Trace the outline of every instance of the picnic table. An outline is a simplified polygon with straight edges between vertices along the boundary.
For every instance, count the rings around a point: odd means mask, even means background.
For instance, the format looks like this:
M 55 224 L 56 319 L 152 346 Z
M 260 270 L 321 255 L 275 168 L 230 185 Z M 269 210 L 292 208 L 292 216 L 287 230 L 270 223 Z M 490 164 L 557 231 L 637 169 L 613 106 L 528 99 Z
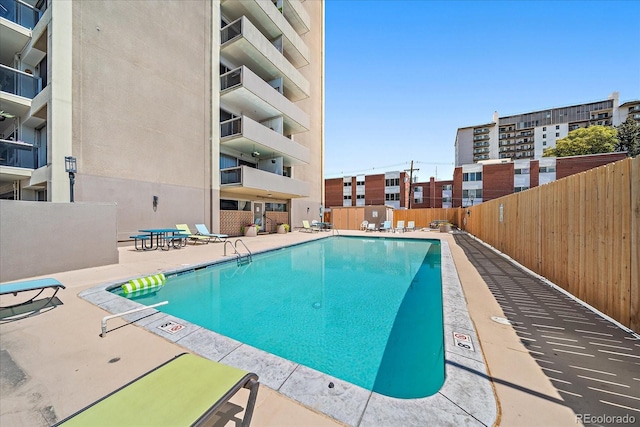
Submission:
M 137 245 L 137 241 L 141 239 L 141 250 L 154 250 L 160 248 L 167 250 L 171 248 L 179 248 L 182 246 L 186 246 L 186 240 L 188 236 L 182 233 L 182 230 L 174 228 L 151 228 L 149 229 L 140 229 L 139 232 L 147 234 L 135 236 L 130 236 L 135 239 L 136 239 L 136 249 L 138 249 Z

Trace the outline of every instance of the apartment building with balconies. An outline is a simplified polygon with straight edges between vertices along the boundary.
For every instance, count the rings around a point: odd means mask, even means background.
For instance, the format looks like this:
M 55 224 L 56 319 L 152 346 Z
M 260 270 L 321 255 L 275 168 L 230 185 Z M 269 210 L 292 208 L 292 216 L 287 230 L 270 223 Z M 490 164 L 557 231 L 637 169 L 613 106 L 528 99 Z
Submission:
M 162 1 L 150 2 L 0 0 L 0 198 L 68 203 L 71 183 L 65 169 L 65 157 L 76 157 L 75 202 L 117 202 L 120 240 L 142 227 L 201 222 L 209 223 L 212 230 L 234 235 L 248 222 L 261 222 L 266 229 L 278 222 L 299 223 L 323 204 L 323 100 L 324 2 L 291 0 L 218 0 L 203 2 Z
M 615 91 L 605 100 L 537 111 L 501 117 L 495 111 L 491 122 L 483 124 L 459 128 L 456 135 L 455 146 L 455 165 L 460 166 L 495 159 L 529 160 L 541 158 L 545 149 L 555 147 L 557 140 L 565 137 L 573 130 L 594 125 L 617 126 L 626 120 L 629 115 L 640 123 L 640 99 L 619 104 L 619 94 Z

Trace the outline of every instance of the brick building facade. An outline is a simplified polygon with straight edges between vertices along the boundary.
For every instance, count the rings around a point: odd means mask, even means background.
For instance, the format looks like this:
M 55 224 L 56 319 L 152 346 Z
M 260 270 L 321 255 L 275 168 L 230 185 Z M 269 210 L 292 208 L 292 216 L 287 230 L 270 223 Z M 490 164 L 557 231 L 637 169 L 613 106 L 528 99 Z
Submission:
M 428 182 L 416 182 L 409 186 L 407 173 L 401 172 L 352 177 L 325 179 L 325 207 L 384 205 L 392 206 L 396 209 L 413 208 L 436 208 L 465 207 L 501 197 L 551 182 L 584 171 L 626 158 L 626 153 L 607 153 L 559 158 L 542 158 L 535 160 L 496 160 L 455 167 L 453 180 L 437 181 L 432 177 Z

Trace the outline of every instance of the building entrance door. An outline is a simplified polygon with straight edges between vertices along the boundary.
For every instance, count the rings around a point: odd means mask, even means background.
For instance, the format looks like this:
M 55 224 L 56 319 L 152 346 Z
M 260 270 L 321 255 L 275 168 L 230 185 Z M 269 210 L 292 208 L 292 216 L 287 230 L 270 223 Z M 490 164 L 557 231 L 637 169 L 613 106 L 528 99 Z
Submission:
M 255 202 L 254 201 L 253 206 L 254 224 L 259 225 L 261 230 L 265 231 L 265 228 L 263 222 L 263 203 L 259 203 Z

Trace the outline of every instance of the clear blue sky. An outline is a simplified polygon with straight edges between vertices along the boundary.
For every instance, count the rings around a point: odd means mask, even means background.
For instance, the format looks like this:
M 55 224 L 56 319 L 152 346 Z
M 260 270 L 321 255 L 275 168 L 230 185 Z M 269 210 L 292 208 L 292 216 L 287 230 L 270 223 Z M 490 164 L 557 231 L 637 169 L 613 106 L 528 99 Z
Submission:
M 495 110 L 502 116 L 605 99 L 614 91 L 620 92 L 620 102 L 640 99 L 640 47 L 638 43 L 640 1 L 474 1 L 326 0 L 325 178 L 408 169 L 410 161 L 414 159 L 419 181 L 426 181 L 437 174 L 439 180 L 452 179 L 454 159 L 454 144 L 457 128 L 490 123 Z

